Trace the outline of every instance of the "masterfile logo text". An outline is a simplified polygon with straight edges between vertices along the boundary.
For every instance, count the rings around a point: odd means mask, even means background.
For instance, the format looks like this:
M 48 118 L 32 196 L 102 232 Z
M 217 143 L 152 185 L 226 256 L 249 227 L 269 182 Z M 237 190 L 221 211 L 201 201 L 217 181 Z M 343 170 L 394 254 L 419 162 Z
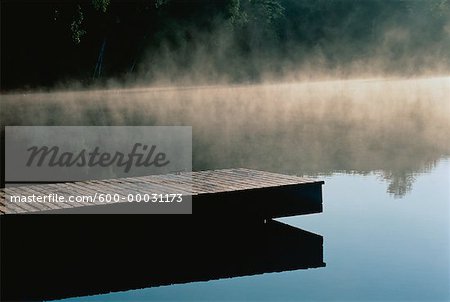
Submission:
M 5 175 L 6 185 L 5 189 L 8 213 L 67 214 L 85 213 L 90 214 L 192 214 L 192 205 L 190 181 L 192 166 L 192 127 L 149 126 L 145 127 L 41 127 L 5 127 Z M 166 178 L 176 178 L 182 176 L 183 184 L 167 185 Z
M 191 171 L 192 165 L 192 127 L 180 126 L 145 126 L 131 127 L 114 126 L 110 127 L 104 126 L 41 126 L 37 127 L 21 126 L 8 126 L 5 130 L 5 177 L 6 183 L 78 181 L 164 174 L 182 171 Z

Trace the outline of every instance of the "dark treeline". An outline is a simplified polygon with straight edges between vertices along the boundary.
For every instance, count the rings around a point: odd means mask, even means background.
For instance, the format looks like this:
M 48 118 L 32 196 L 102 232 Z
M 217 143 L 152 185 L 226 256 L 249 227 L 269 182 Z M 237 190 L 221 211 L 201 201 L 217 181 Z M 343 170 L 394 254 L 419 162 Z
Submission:
M 413 1 L 351 0 L 168 0 L 151 0 L 129 1 L 99 0 L 83 1 L 68 0 L 64 1 L 1 1 L 1 91 L 8 90 L 53 87 L 77 82 L 83 85 L 105 83 L 109 79 L 116 79 L 122 83 L 155 82 L 162 78 L 172 81 L 188 78 L 199 82 L 225 80 L 232 81 L 257 81 L 266 73 L 280 75 L 305 64 L 333 69 L 359 62 L 378 62 L 375 67 L 384 72 L 396 72 L 415 73 L 435 67 L 448 70 L 450 65 L 450 0 Z

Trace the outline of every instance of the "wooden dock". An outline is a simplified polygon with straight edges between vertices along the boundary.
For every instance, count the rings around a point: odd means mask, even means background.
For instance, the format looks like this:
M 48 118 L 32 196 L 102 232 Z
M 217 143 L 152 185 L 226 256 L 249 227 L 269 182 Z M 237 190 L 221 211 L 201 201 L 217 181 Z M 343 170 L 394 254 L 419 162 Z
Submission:
M 1 207 L 0 224 L 2 260 L 1 265 L 1 301 L 41 301 L 98 294 L 157 286 L 301 269 L 318 268 L 325 266 L 323 259 L 323 237 L 272 220 L 271 218 L 322 212 L 322 182 L 299 177 L 246 169 L 226 169 L 106 180 L 24 186 L 3 189 L 0 201 Z M 192 197 L 192 215 L 91 215 L 94 208 L 114 207 L 125 210 L 132 206 L 125 202 L 109 205 L 48 204 L 30 203 L 7 206 L 7 193 L 44 195 L 50 192 L 73 195 L 82 195 L 99 193 L 128 192 L 133 188 L 138 192 L 183 192 Z M 26 213 L 80 213 L 84 215 L 21 215 Z
M 87 203 L 36 203 L 24 203 L 20 202 L 10 203 L 7 198 L 9 194 L 43 196 L 53 192 L 64 195 L 89 195 L 111 193 L 139 192 L 139 194 L 176 192 L 188 196 L 192 196 L 192 214 L 199 215 L 238 216 L 242 215 L 256 217 L 264 219 L 322 212 L 322 194 L 321 187 L 324 182 L 299 177 L 249 169 L 239 168 L 193 172 L 104 180 L 83 181 L 54 184 L 47 184 L 31 185 L 1 189 L 0 200 L 0 214 L 46 213 L 51 214 L 64 213 L 73 214 L 95 213 L 97 209 L 104 211 L 108 206 L 117 213 L 139 213 L 139 208 L 134 208 L 137 212 L 129 212 L 134 205 L 127 202 L 120 202 L 111 204 Z

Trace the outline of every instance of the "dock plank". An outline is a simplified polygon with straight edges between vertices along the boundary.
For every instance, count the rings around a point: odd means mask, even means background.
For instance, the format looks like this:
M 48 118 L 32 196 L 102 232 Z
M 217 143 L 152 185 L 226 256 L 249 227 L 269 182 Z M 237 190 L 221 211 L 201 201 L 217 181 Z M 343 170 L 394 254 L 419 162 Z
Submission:
M 322 210 L 321 185 L 325 182 L 301 177 L 243 168 L 226 169 L 172 173 L 172 174 L 144 176 L 103 180 L 96 180 L 14 187 L 9 187 L 0 191 L 0 214 L 11 213 L 19 213 L 78 208 L 85 206 L 96 205 L 100 203 L 20 203 L 8 204 L 7 194 L 44 196 L 50 193 L 54 193 L 66 196 L 71 195 L 79 195 L 94 196 L 98 194 L 118 194 L 122 196 L 139 193 L 141 194 L 150 193 L 162 194 L 177 193 L 193 197 L 193 206 L 194 212 L 223 211 L 228 212 L 239 211 L 238 207 L 244 206 L 248 213 L 252 213 L 251 208 L 260 208 L 260 212 L 271 217 L 281 217 L 278 215 L 290 215 L 319 212 Z

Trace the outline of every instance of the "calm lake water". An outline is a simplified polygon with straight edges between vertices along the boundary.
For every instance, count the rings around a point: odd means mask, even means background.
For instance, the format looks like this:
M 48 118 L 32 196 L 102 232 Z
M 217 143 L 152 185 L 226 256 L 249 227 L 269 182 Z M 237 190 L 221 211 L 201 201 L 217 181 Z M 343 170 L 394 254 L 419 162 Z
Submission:
M 324 179 L 324 213 L 279 219 L 285 223 L 321 235 L 324 241 L 323 254 L 326 267 L 165 286 L 87 297 L 68 299 L 66 301 L 172 301 L 176 300 L 207 301 L 251 300 L 290 301 L 326 300 L 343 301 L 448 301 L 450 297 L 450 152 L 450 77 L 420 79 L 362 80 L 244 86 L 173 89 L 169 88 L 49 93 L 2 96 L 2 124 L 7 125 L 191 125 L 193 129 L 193 166 L 195 170 L 219 168 L 245 167 Z
M 416 175 L 414 186 L 403 198 L 397 199 L 386 192 L 386 184 L 376 172 L 366 175 L 340 173 L 324 177 L 326 183 L 324 189 L 324 213 L 315 215 L 294 217 L 281 219 L 285 223 L 322 235 L 324 239 L 324 260 L 326 267 L 313 269 L 292 271 L 159 287 L 65 300 L 66 301 L 239 301 L 244 300 L 267 301 L 328 301 L 448 301 L 450 297 L 449 177 L 450 163 L 449 159 L 443 159 L 429 172 Z

